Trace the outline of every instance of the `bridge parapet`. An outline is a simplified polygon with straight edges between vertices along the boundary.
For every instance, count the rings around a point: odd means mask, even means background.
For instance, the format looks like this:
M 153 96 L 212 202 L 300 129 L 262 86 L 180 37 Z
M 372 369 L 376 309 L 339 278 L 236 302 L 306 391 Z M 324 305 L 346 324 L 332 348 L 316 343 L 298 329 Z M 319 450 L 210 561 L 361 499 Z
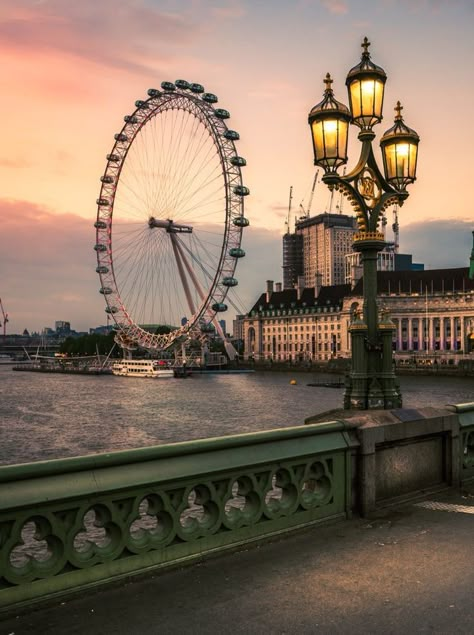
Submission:
M 289 530 L 348 516 L 351 512 L 352 470 L 351 456 L 358 444 L 349 424 L 335 421 L 318 424 L 106 454 L 34 463 L 0 468 L 0 608 L 20 606 L 166 566 L 188 562 L 215 553 L 274 536 Z

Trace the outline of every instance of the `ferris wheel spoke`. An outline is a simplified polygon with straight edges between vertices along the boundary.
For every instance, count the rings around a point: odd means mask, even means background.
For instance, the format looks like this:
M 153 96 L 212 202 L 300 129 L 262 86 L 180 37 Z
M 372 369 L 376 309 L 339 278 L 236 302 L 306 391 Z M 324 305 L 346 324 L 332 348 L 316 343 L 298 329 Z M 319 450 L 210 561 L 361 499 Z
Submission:
M 202 196 L 206 196 L 212 186 L 212 191 L 220 191 L 221 198 L 223 195 L 222 188 L 216 187 L 217 183 L 221 183 L 222 175 L 219 171 L 219 166 L 215 157 L 209 157 L 207 166 L 204 161 L 197 165 L 194 174 L 189 173 L 187 180 L 187 186 L 183 189 L 181 197 L 181 206 L 190 205 L 194 198 L 199 192 Z M 212 165 L 210 162 L 212 158 Z

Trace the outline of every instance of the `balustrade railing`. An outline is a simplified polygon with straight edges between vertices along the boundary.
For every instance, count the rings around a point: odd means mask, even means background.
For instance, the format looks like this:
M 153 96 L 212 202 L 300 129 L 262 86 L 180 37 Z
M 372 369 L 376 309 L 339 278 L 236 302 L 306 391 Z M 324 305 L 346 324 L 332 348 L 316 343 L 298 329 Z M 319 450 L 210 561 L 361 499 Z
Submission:
M 296 528 L 349 515 L 351 511 L 351 454 L 357 443 L 348 426 L 340 421 L 320 424 L 99 455 L 4 467 L 0 468 L 0 607 L 24 604 L 176 563 L 182 563 Z

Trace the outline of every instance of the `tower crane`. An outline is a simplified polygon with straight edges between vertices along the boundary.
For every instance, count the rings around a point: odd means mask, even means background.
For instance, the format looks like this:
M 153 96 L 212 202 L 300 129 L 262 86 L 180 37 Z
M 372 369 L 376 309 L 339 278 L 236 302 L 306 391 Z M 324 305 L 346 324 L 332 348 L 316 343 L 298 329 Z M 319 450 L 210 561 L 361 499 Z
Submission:
M 394 252 L 398 254 L 399 244 L 399 234 L 398 211 L 398 206 L 395 206 L 393 210 L 393 220 L 392 229 L 394 233 Z
M 9 321 L 8 317 L 8 313 L 5 312 L 2 302 L 1 297 L 0 300 L 0 310 L 3 317 L 3 336 L 5 339 L 6 335 L 6 325 Z M 1 322 L 0 325 L 1 327 Z
M 288 215 L 286 222 L 285 220 L 285 224 L 287 227 L 287 234 L 290 234 L 290 217 L 292 204 L 292 200 L 293 194 L 292 195 L 293 190 L 293 186 L 290 186 L 289 196 Z
M 318 176 L 319 172 L 317 169 L 314 177 L 311 191 L 310 196 L 308 202 L 307 209 L 305 210 L 302 204 L 303 203 L 300 203 L 300 207 L 302 210 L 305 217 L 308 218 L 310 215 L 311 208 L 313 199 Z

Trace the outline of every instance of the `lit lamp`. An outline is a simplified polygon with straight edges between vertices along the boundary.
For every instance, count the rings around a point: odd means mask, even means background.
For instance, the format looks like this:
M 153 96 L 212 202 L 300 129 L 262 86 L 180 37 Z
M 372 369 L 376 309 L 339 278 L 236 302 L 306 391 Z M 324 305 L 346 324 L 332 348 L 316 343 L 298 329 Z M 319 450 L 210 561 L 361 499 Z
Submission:
M 387 181 L 399 190 L 405 190 L 407 184 L 414 182 L 416 178 L 417 152 L 418 148 L 419 138 L 418 134 L 404 123 L 401 113 L 402 107 L 398 100 L 395 110 L 396 112 L 395 122 L 393 126 L 385 132 L 380 142 L 382 151 L 385 174 Z
M 347 162 L 348 129 L 351 118 L 350 112 L 346 106 L 335 99 L 331 85 L 333 80 L 328 72 L 324 81 L 326 86 L 323 100 L 311 109 L 308 118 L 312 133 L 314 156 L 314 163 L 324 168 L 325 172 L 335 172 L 339 166 Z
M 352 68 L 349 72 L 346 79 L 346 85 L 348 89 L 349 102 L 352 115 L 352 121 L 363 130 L 371 130 L 373 125 L 382 120 L 382 113 L 384 92 L 384 88 L 387 77 L 383 69 L 372 62 L 368 48 L 371 44 L 365 36 L 362 46 L 364 50 L 362 56 L 360 63 Z
M 331 86 L 332 78 L 326 74 L 324 99 L 310 111 L 308 119 L 311 129 L 315 164 L 322 167 L 325 173 L 322 179 L 332 192 L 336 191 L 347 197 L 354 210 L 358 229 L 354 236 L 353 249 L 359 253 L 363 271 L 363 312 L 355 314 L 349 325 L 351 340 L 351 368 L 346 380 L 344 409 L 389 409 L 402 407 L 402 398 L 393 362 L 392 339 L 396 328 L 386 312 L 381 311 L 377 297 L 377 257 L 386 245 L 384 232 L 380 228 L 380 222 L 389 206 L 396 204 L 402 205 L 408 196 L 407 185 L 415 180 L 419 138 L 417 133 L 405 125 L 401 116 L 401 105 L 397 103 L 395 123 L 380 140 L 385 174 L 379 168 L 373 150 L 374 133 L 373 127 L 382 120 L 384 90 L 387 77 L 384 70 L 372 62 L 368 49 L 371 43 L 364 37 L 361 61 L 348 72 L 346 80 L 350 109 L 335 100 Z M 346 163 L 349 122 L 359 127 L 360 155 L 356 165 L 350 172 L 338 175 L 338 167 Z

